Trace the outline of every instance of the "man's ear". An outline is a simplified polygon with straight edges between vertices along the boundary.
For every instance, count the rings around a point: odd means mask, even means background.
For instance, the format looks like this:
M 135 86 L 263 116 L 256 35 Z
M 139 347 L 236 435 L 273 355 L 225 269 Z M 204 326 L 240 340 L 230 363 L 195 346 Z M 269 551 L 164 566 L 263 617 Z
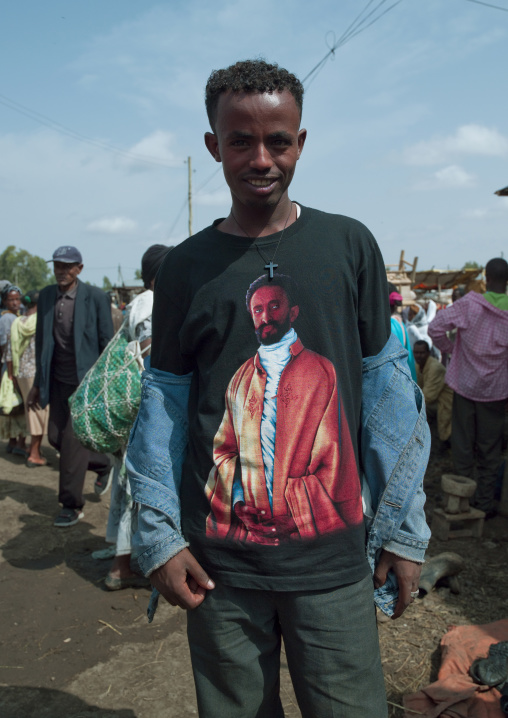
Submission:
M 205 144 L 208 150 L 216 162 L 221 162 L 221 158 L 219 149 L 219 145 L 217 137 L 214 133 L 206 132 L 204 136 Z
M 307 135 L 307 130 L 305 129 L 301 129 L 298 134 L 298 154 L 297 159 L 299 159 L 303 150 L 303 149 Z
M 298 305 L 294 305 L 290 310 L 289 319 L 290 317 L 290 323 L 293 324 L 297 318 L 299 314 L 299 307 Z

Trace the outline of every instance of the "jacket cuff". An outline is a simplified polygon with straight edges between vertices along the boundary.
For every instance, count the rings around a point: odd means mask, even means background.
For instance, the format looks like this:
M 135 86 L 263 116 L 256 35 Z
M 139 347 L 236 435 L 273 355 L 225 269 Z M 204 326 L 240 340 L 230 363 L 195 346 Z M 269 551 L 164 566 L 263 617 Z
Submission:
M 402 558 L 416 563 L 423 564 L 425 560 L 425 551 L 428 545 L 427 541 L 419 542 L 414 541 L 410 543 L 405 542 L 401 543 L 396 540 L 391 540 L 383 544 L 382 548 L 387 551 L 396 555 Z
M 166 563 L 190 544 L 184 540 L 184 538 L 178 535 L 169 537 L 152 546 L 143 553 L 137 556 L 138 563 L 145 577 L 149 577 L 155 570 Z
M 133 524 L 132 546 L 143 574 L 148 577 L 153 571 L 163 565 L 174 556 L 189 545 L 182 536 L 180 531 L 165 513 L 155 508 L 139 503 Z

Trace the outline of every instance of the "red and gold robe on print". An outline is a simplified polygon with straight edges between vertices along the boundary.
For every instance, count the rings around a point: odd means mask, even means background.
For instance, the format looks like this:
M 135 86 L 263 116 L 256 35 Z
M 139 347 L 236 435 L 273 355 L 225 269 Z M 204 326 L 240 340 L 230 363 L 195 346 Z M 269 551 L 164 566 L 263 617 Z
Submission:
M 358 525 L 363 521 L 360 481 L 349 429 L 339 396 L 334 366 L 328 359 L 303 347 L 299 338 L 290 349 L 291 357 L 280 377 L 277 396 L 277 412 L 273 477 L 273 512 L 270 506 L 265 479 L 260 436 L 266 377 L 257 354 L 242 365 L 234 375 L 227 388 L 225 414 L 214 440 L 214 465 L 209 475 L 205 490 L 211 507 L 206 526 L 207 537 L 233 539 L 241 541 L 249 540 L 248 531 L 232 512 L 232 491 L 235 473 L 239 471 L 246 504 L 261 509 L 274 518 L 291 515 L 298 529 L 291 535 L 291 539 L 310 539 Z

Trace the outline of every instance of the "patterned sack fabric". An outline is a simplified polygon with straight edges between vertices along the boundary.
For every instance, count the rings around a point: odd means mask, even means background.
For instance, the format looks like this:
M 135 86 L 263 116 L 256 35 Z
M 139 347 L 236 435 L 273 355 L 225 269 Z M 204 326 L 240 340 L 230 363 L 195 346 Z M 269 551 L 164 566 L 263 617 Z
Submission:
M 128 341 L 125 321 L 95 363 L 89 370 L 75 392 L 70 398 L 69 402 L 74 433 L 82 445 L 91 450 L 102 453 L 113 453 L 124 450 L 127 443 L 130 431 L 138 411 L 141 395 L 141 374 L 143 370 L 142 352 L 138 341 Z

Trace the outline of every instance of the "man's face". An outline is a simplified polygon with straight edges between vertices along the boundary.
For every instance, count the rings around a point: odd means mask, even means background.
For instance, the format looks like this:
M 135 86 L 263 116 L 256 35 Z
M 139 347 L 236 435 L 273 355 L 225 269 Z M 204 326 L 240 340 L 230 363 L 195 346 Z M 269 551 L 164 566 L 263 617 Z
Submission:
M 294 98 L 288 90 L 282 92 L 260 93 L 227 92 L 220 96 L 218 104 L 215 133 L 205 133 L 205 144 L 215 160 L 223 164 L 224 176 L 232 194 L 233 200 L 250 207 L 275 206 L 288 189 L 306 138 L 306 130 L 299 130 L 300 114 Z
M 84 264 L 54 261 L 54 272 L 56 280 L 60 290 L 65 291 L 70 289 L 75 285 L 78 276 L 82 270 Z
M 266 285 L 255 291 L 250 301 L 250 309 L 254 324 L 255 331 L 259 342 L 264 345 L 271 345 L 279 342 L 289 329 L 298 316 L 299 310 L 298 306 L 291 307 L 284 289 L 279 286 Z
M 6 305 L 7 310 L 13 313 L 17 313 L 19 311 L 21 303 L 21 298 L 19 292 L 13 291 L 8 294 L 4 301 L 5 307 Z
M 429 350 L 423 345 L 415 344 L 413 351 L 414 356 L 415 360 L 418 364 L 422 370 L 430 354 Z

